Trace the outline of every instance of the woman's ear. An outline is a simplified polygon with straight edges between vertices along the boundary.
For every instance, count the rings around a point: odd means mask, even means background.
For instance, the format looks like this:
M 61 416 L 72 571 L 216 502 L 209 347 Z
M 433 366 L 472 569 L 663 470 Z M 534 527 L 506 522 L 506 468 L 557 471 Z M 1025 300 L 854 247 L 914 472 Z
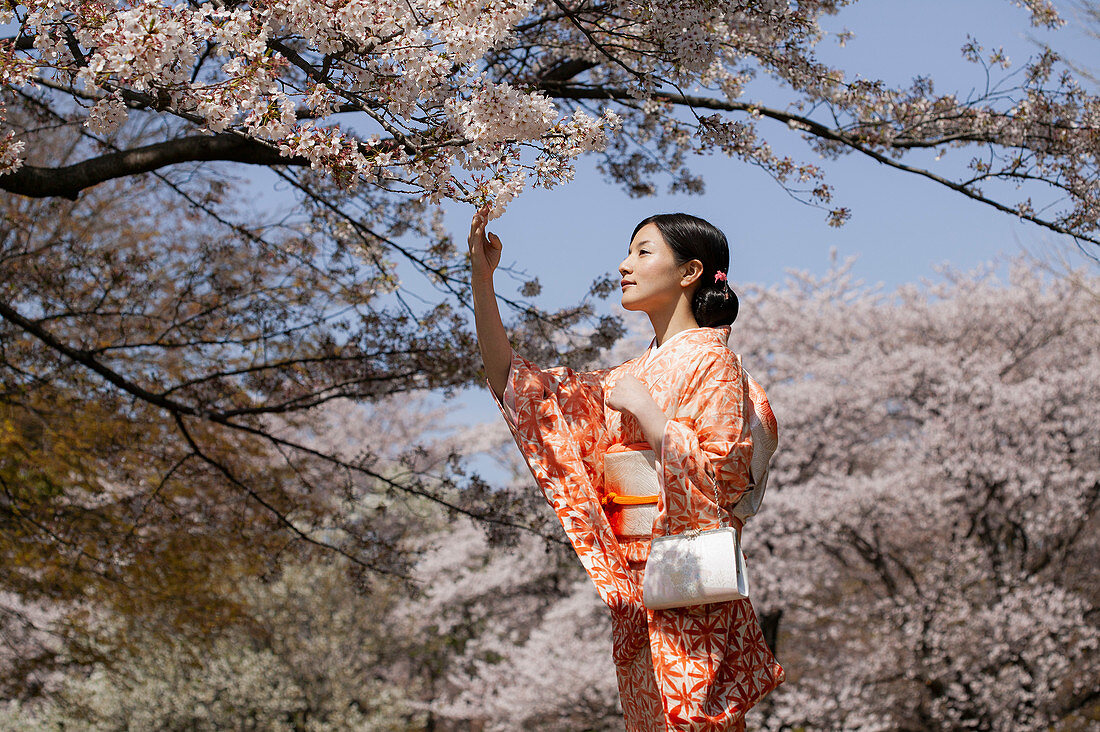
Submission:
M 694 259 L 685 263 L 680 267 L 682 275 L 681 282 L 681 287 L 688 287 L 698 282 L 704 270 L 701 260 Z

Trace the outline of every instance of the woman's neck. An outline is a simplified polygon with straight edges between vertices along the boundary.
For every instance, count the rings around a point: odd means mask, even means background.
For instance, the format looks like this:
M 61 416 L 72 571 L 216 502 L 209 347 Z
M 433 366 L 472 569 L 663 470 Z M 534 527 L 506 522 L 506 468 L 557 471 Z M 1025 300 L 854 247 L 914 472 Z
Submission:
M 690 309 L 690 301 L 680 297 L 673 309 L 665 312 L 647 312 L 653 328 L 657 346 L 659 347 L 672 337 L 685 330 L 700 327 Z

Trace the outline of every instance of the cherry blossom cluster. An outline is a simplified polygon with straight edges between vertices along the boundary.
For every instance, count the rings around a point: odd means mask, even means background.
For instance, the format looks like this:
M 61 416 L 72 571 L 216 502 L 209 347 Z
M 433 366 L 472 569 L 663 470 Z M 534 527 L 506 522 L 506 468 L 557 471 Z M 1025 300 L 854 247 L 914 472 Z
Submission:
M 0 43 L 0 85 L 16 87 L 27 84 L 34 72 L 33 64 L 18 55 L 13 44 Z M 26 141 L 18 138 L 14 131 L 10 130 L 0 135 L 0 175 L 18 170 L 22 165 Z M 3 99 L 0 97 L 0 124 L 6 120 L 6 113 Z M 0 21 L 4 20 L 4 14 L 0 11 Z
M 349 184 L 382 176 L 411 186 L 432 197 L 499 198 L 498 209 L 521 189 L 528 171 L 536 171 L 541 185 L 554 185 L 571 177 L 574 158 L 602 146 L 615 117 L 565 113 L 545 95 L 485 77 L 477 68 L 478 60 L 531 12 L 533 2 L 498 0 L 456 3 L 443 0 L 320 2 L 314 0 L 240 5 L 230 10 L 216 4 L 168 6 L 156 0 L 112 3 L 39 1 L 26 3 L 10 14 L 34 48 L 16 53 L 14 42 L 3 45 L 0 72 L 13 85 L 65 84 L 90 104 L 85 125 L 99 134 L 111 132 L 126 120 L 127 109 L 164 110 L 211 132 L 234 131 L 334 174 Z M 363 112 L 366 135 L 333 126 L 327 118 L 339 111 Z M 19 164 L 22 147 L 9 135 L 0 152 L 7 170 Z M 522 144 L 533 144 L 538 161 L 518 153 Z M 459 171 L 487 171 L 464 177 Z
M 16 139 L 14 132 L 10 131 L 0 139 L 0 174 L 17 171 L 22 165 L 25 141 Z
M 89 128 L 98 134 L 109 134 L 122 125 L 127 117 L 127 108 L 120 96 L 116 93 L 103 98 L 92 107 L 84 123 Z
M 87 127 L 102 134 L 121 124 L 128 110 L 171 115 L 202 131 L 233 132 L 337 173 L 348 183 L 385 180 L 403 192 L 502 205 L 531 179 L 547 187 L 571 180 L 577 156 L 604 149 L 609 173 L 640 193 L 652 191 L 651 177 L 668 171 L 685 190 L 697 188 L 685 163 L 688 154 L 717 150 L 762 169 L 795 194 L 821 207 L 833 205 L 819 168 L 779 155 L 755 128 L 762 115 L 781 120 L 827 155 L 856 151 L 897 160 L 912 149 L 976 146 L 970 176 L 955 182 L 960 192 L 985 201 L 985 183 L 1044 184 L 1048 198 L 986 201 L 1066 233 L 1088 237 L 1100 230 L 1097 165 L 1091 146 L 1100 112 L 1097 99 L 1057 72 L 1057 57 L 1048 53 L 1023 67 L 1022 84 L 966 99 L 939 93 L 924 79 L 905 89 L 856 78 L 817 60 L 814 47 L 825 36 L 820 20 L 845 4 L 834 1 L 614 0 L 596 5 L 529 0 L 291 0 L 167 5 L 160 0 L 29 0 L 4 11 L 20 34 L 0 44 L 0 74 L 11 87 L 43 85 L 70 95 L 87 111 Z M 793 105 L 779 112 L 745 98 L 753 78 L 767 73 L 792 93 Z M 1062 22 L 1049 0 L 1011 0 L 1028 11 L 1033 25 L 1056 26 Z M 971 41 L 963 55 L 989 67 L 1007 66 L 1006 54 Z M 318 135 L 339 123 L 340 155 L 323 155 Z M 0 141 L 0 155 L 10 170 L 22 158 L 17 139 Z M 847 211 L 833 207 L 830 222 L 843 222 Z

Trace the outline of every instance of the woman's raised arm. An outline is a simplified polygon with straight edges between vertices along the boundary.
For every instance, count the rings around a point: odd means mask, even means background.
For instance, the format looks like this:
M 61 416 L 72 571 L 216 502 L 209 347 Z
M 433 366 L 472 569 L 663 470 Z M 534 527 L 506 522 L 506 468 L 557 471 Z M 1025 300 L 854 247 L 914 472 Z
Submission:
M 512 356 L 512 349 L 502 322 L 496 300 L 493 279 L 494 272 L 500 261 L 502 250 L 502 244 L 496 235 L 485 231 L 488 218 L 488 207 L 483 207 L 476 212 L 472 220 L 468 242 L 471 264 L 471 279 L 476 331 L 487 379 L 498 399 L 502 398 L 507 382 Z

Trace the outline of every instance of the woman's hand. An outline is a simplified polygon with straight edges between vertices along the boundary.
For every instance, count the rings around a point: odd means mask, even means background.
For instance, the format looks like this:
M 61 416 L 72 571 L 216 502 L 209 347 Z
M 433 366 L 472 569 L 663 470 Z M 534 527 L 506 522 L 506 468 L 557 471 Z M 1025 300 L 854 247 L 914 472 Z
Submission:
M 637 421 L 648 444 L 655 450 L 660 450 L 667 417 L 660 409 L 646 385 L 636 377 L 630 374 L 625 374 L 613 385 L 606 397 L 606 403 L 612 409 L 632 415 Z
M 502 243 L 496 235 L 485 231 L 488 219 L 489 206 L 485 205 L 473 215 L 468 242 L 471 262 L 472 276 L 477 280 L 491 279 L 493 273 L 500 262 L 502 251 Z
M 606 399 L 608 406 L 617 411 L 624 412 L 637 416 L 639 411 L 644 411 L 645 407 L 649 405 L 656 406 L 651 394 L 643 382 L 631 374 L 624 374 L 613 386 Z

